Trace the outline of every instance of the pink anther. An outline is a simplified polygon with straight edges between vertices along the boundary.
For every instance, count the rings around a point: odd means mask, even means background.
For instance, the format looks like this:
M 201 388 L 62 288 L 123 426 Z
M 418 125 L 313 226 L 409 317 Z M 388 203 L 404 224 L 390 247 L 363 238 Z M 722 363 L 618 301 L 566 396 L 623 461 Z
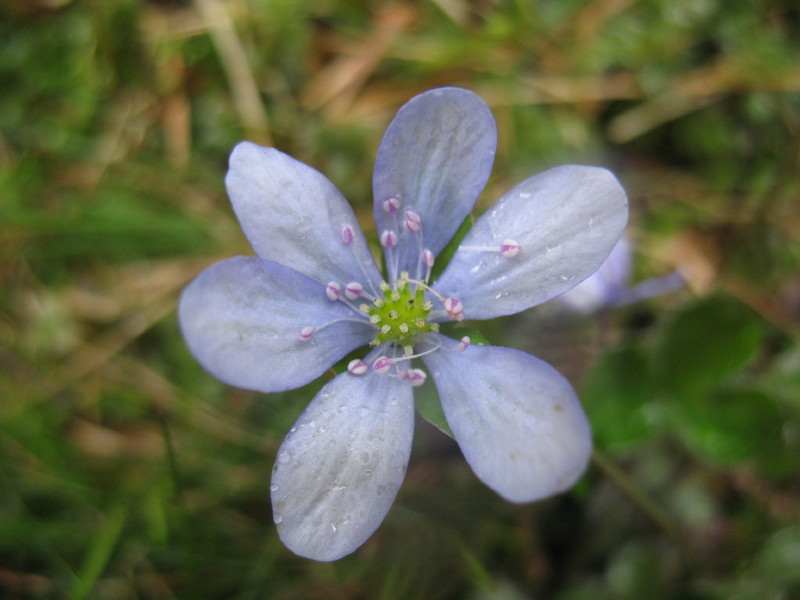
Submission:
M 506 258 L 511 258 L 515 257 L 518 253 L 520 248 L 519 244 L 515 241 L 510 239 L 506 239 L 500 247 L 500 253 Z
M 316 331 L 316 328 L 310 326 L 306 326 L 301 329 L 299 337 L 301 341 L 306 341 L 310 340 L 313 335 Z
M 352 227 L 349 225 L 345 225 L 342 229 L 341 234 L 341 238 L 343 243 L 347 245 L 351 245 L 354 239 L 354 233 Z
M 447 313 L 450 318 L 456 321 L 462 321 L 464 318 L 464 308 L 462 303 L 458 300 L 454 298 L 446 298 L 444 302 L 444 306 Z
M 467 336 L 463 336 L 455 348 L 455 352 L 462 352 L 466 350 L 469 346 L 471 342 L 470 338 Z
M 354 359 L 348 363 L 348 367 L 347 368 L 350 373 L 358 376 L 363 375 L 368 371 L 368 366 L 366 362 L 360 359 Z
M 423 250 L 422 259 L 428 269 L 432 268 L 434 264 L 434 254 L 427 248 Z
M 335 301 L 339 299 L 341 295 L 341 286 L 336 282 L 329 282 L 326 287 L 325 290 L 327 296 L 331 301 Z
M 392 248 L 396 246 L 398 242 L 398 236 L 394 231 L 390 230 L 385 230 L 380 237 L 380 242 L 382 246 L 388 248 Z
M 390 358 L 382 356 L 375 360 L 372 367 L 375 372 L 381 374 L 386 373 L 394 363 L 394 360 Z
M 391 214 L 395 214 L 399 208 L 399 201 L 396 197 L 391 197 L 383 202 L 382 204 L 384 211 Z
M 363 295 L 363 286 L 358 282 L 354 281 L 349 283 L 345 287 L 345 295 L 348 300 L 352 301 L 358 298 Z
M 421 229 L 421 223 L 407 218 L 404 222 L 404 226 L 412 233 L 418 233 Z
M 409 369 L 404 371 L 400 375 L 401 379 L 407 381 L 414 387 L 418 387 L 425 383 L 427 378 L 427 374 L 423 370 L 419 369 Z

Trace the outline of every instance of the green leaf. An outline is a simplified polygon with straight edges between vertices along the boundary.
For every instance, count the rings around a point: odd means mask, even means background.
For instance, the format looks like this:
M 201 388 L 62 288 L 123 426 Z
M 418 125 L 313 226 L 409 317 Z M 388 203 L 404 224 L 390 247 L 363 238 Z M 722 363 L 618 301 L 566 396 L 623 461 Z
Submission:
M 435 281 L 447 266 L 458 248 L 461 242 L 473 225 L 474 221 L 471 215 L 468 215 L 459 227 L 454 236 L 436 257 L 431 276 L 431 281 Z
M 653 381 L 650 367 L 644 355 L 636 345 L 628 344 L 614 349 L 601 356 L 586 376 L 581 387 L 581 399 L 592 426 L 594 438 L 599 447 L 611 449 L 629 447 L 645 440 L 651 432 L 651 426 L 647 420 L 646 412 L 647 404 L 653 397 Z
M 696 396 L 713 388 L 749 364 L 758 352 L 762 336 L 761 324 L 749 308 L 729 297 L 715 296 L 698 301 L 673 317 L 664 327 L 657 354 L 664 389 L 677 397 L 692 401 Z
M 118 505 L 113 507 L 108 511 L 99 527 L 90 540 L 84 560 L 70 595 L 70 600 L 82 600 L 90 595 L 98 580 L 104 572 L 114 550 L 120 542 L 125 522 L 128 516 L 128 510 L 126 506 Z
M 790 474 L 800 467 L 800 455 L 797 451 L 791 452 L 784 437 L 785 422 L 772 398 L 759 390 L 724 390 L 698 397 L 696 401 L 677 404 L 670 408 L 679 428 L 679 433 L 688 444 L 707 459 L 725 466 L 732 466 L 747 462 L 756 464 L 766 473 L 776 476 Z
M 423 418 L 435 427 L 450 437 L 455 439 L 453 434 L 448 425 L 443 411 L 437 390 L 433 382 L 429 380 L 420 387 L 414 390 L 414 395 L 416 410 Z

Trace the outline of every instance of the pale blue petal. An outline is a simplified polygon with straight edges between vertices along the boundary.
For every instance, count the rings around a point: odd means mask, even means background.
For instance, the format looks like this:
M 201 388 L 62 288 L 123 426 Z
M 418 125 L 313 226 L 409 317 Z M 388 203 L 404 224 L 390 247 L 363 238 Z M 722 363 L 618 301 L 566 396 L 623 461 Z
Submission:
M 270 392 L 294 388 L 314 380 L 338 360 L 354 349 L 368 343 L 374 335 L 374 327 L 342 303 L 328 300 L 323 287 L 309 278 L 287 267 L 257 258 L 237 257 L 216 264 L 203 271 L 184 291 L 179 304 L 178 313 L 181 329 L 190 350 L 204 368 L 225 383 L 247 389 Z M 306 326 L 316 327 L 341 318 L 361 320 L 339 322 L 317 332 L 310 340 L 301 341 L 299 333 Z
M 523 352 L 506 348 L 472 345 L 462 352 L 452 352 L 456 343 L 440 336 L 447 348 L 424 357 L 439 394 L 447 421 L 466 459 L 479 479 L 510 502 L 526 502 L 541 499 L 565 490 L 572 486 L 584 471 L 591 453 L 591 435 L 586 417 L 570 384 L 550 365 Z
M 342 285 L 353 281 L 360 281 L 365 289 L 375 291 L 382 278 L 371 255 L 362 231 L 350 206 L 332 183 L 316 170 L 273 148 L 262 147 L 249 142 L 242 142 L 235 147 L 230 158 L 230 167 L 226 177 L 226 184 L 235 212 L 248 239 L 259 256 L 291 267 L 324 285 L 333 280 Z M 354 237 L 349 245 L 343 241 L 342 233 L 347 227 Z
M 463 241 L 444 273 L 434 284 L 435 290 L 447 297 L 455 297 L 463 303 L 465 319 L 485 319 L 515 313 L 548 300 L 575 286 L 596 270 L 607 257 L 622 233 L 628 217 L 627 199 L 624 191 L 612 173 L 602 168 L 569 165 L 554 168 L 527 180 L 514 188 L 478 219 Z M 475 248 L 498 248 L 507 240 L 512 240 L 520 246 L 517 256 L 507 257 L 497 252 Z
M 387 130 L 378 152 L 373 181 L 375 199 L 374 214 L 379 233 L 387 229 L 399 231 L 400 237 L 400 253 L 399 270 L 407 270 L 415 277 L 419 254 L 419 241 L 403 227 L 403 208 L 412 208 L 422 217 L 423 246 L 436 254 L 446 245 L 471 209 L 489 177 L 495 153 L 497 134 L 495 121 L 487 105 L 475 93 L 459 88 L 440 88 L 423 93 L 413 98 L 401 108 Z M 384 210 L 383 202 L 390 198 L 399 198 L 400 210 L 396 219 Z
M 345 372 L 329 382 L 312 401 L 300 417 L 278 452 L 272 476 L 271 491 L 274 517 L 282 542 L 296 554 L 320 561 L 333 561 L 351 553 L 364 543 L 380 525 L 390 508 L 403 480 L 411 449 L 414 421 L 412 388 L 407 382 L 371 371 L 361 377 Z
M 621 301 L 627 294 L 631 272 L 631 252 L 630 243 L 627 236 L 623 235 L 598 270 L 576 286 L 559 296 L 554 300 L 569 310 L 577 313 L 588 314 Z

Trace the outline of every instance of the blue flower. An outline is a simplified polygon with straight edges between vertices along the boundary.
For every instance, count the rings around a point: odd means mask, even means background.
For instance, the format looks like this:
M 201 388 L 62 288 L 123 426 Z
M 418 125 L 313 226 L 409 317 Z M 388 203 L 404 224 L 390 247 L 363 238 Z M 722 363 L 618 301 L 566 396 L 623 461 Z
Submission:
M 665 276 L 646 279 L 634 285 L 630 283 L 632 273 L 631 258 L 632 251 L 629 237 L 624 233 L 603 264 L 590 276 L 579 284 L 557 298 L 555 302 L 571 312 L 588 315 L 605 309 L 619 307 L 669 293 L 683 287 L 685 280 L 679 269 Z
M 402 107 L 387 130 L 378 153 L 373 180 L 375 221 L 386 264 L 386 278 L 379 270 L 352 209 L 332 183 L 320 173 L 276 150 L 243 141 L 232 152 L 226 184 L 236 214 L 258 258 L 236 257 L 209 267 L 186 288 L 180 301 L 179 319 L 188 347 L 201 364 L 222 382 L 265 393 L 294 388 L 314 380 L 346 355 L 365 345 L 371 348 L 323 387 L 299 418 L 279 449 L 270 484 L 273 512 L 281 540 L 296 554 L 322 561 L 336 560 L 356 550 L 382 523 L 402 483 L 410 453 L 414 421 L 413 389 L 431 377 L 440 396 L 446 419 L 468 463 L 483 482 L 511 502 L 529 502 L 570 488 L 585 469 L 591 450 L 590 428 L 571 385 L 548 364 L 515 349 L 470 344 L 468 336 L 455 341 L 439 333 L 439 324 L 466 319 L 488 319 L 517 312 L 551 299 L 580 282 L 599 267 L 623 232 L 627 217 L 626 195 L 611 172 L 593 167 L 562 165 L 516 185 L 475 222 L 439 279 L 431 280 L 433 262 L 468 215 L 489 176 L 496 148 L 496 124 L 486 104 L 469 90 L 442 87 L 417 96 Z

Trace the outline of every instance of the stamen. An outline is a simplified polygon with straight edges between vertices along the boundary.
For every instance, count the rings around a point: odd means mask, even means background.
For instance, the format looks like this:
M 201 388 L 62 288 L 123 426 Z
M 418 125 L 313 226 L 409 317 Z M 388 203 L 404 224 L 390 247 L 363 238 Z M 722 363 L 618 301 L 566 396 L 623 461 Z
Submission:
M 349 225 L 344 225 L 341 232 L 341 238 L 343 243 L 347 245 L 351 245 L 354 239 L 354 233 L 352 227 Z
M 427 374 L 423 370 L 414 368 L 416 369 L 410 369 L 400 372 L 400 379 L 407 381 L 414 387 L 418 387 L 425 383 L 427 378 Z
M 398 242 L 398 236 L 394 231 L 390 230 L 385 230 L 380 237 L 380 242 L 383 247 L 388 248 L 392 248 L 396 246 Z
M 403 280 L 406 282 L 414 283 L 430 292 L 442 302 L 449 317 L 454 320 L 461 321 L 464 319 L 464 308 L 462 303 L 458 300 L 454 298 L 446 298 L 422 281 L 407 279 L 407 278 Z M 426 303 L 426 309 L 429 310 L 431 309 L 430 303 Z
M 419 286 L 429 291 L 430 292 L 441 301 L 444 302 L 446 298 L 422 281 L 409 279 L 406 276 L 405 281 L 409 283 L 414 283 Z
M 423 250 L 422 259 L 425 264 L 430 271 L 434 265 L 434 254 L 427 248 Z
M 432 268 L 434 264 L 434 255 L 429 249 L 425 248 L 421 253 L 418 264 L 417 275 L 420 276 L 420 268 L 423 264 L 425 266 L 425 270 L 424 281 L 428 282 L 430 279 Z
M 406 209 L 405 214 L 407 220 L 414 222 L 421 225 L 422 221 L 421 216 L 415 211 L 411 209 Z
M 421 230 L 421 224 L 413 221 L 407 218 L 404 222 L 404 226 L 412 233 L 419 233 Z
M 351 322 L 361 324 L 368 324 L 363 318 L 338 318 L 340 319 L 335 319 L 317 327 L 309 326 L 304 327 L 300 330 L 299 337 L 301 341 L 307 341 L 312 338 L 315 334 L 332 325 L 342 322 Z
M 444 306 L 447 313 L 450 318 L 456 321 L 462 321 L 464 318 L 464 311 L 463 304 L 458 300 L 454 298 L 448 298 L 444 300 Z
M 327 296 L 331 301 L 335 301 L 340 299 L 341 295 L 341 286 L 336 282 L 329 282 L 326 287 L 325 291 Z
M 391 197 L 383 202 L 382 204 L 384 211 L 391 214 L 395 214 L 399 208 L 399 198 Z
M 363 286 L 358 282 L 354 281 L 349 283 L 345 286 L 345 296 L 351 301 L 355 300 L 364 294 Z
M 405 214 L 406 218 L 404 222 L 404 226 L 413 233 L 417 233 L 421 230 L 422 226 L 422 221 L 421 217 L 417 212 L 410 209 L 406 209 Z
M 470 338 L 467 336 L 463 336 L 455 348 L 455 352 L 462 352 L 466 350 L 469 346 L 471 342 Z
M 410 354 L 404 350 L 404 356 L 394 358 L 392 364 L 403 361 L 410 360 L 421 357 L 436 351 L 440 349 L 443 345 L 436 339 L 435 342 L 431 348 L 422 352 L 415 354 Z
M 506 258 L 513 258 L 520 252 L 520 245 L 515 240 L 507 239 L 499 246 L 459 246 L 459 251 L 490 252 L 495 252 L 499 253 Z
M 372 367 L 375 372 L 381 374 L 388 372 L 391 366 L 393 366 L 395 362 L 393 359 L 383 356 L 375 360 Z
M 350 373 L 358 376 L 363 375 L 367 372 L 368 368 L 368 364 L 364 361 L 360 359 L 354 359 L 348 363 L 348 367 L 347 368 Z
M 516 241 L 508 239 L 504 241 L 500 248 L 500 252 L 504 257 L 509 258 L 513 258 L 518 254 L 520 247 Z

